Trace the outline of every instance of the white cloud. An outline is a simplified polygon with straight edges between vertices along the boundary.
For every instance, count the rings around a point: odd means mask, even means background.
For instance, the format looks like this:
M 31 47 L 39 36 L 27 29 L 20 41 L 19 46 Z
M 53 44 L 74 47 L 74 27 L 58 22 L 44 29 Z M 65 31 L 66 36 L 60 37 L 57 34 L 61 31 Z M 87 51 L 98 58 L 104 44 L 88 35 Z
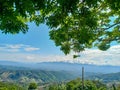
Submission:
M 23 49 L 26 51 L 36 51 L 41 49 L 39 48 L 31 47 L 27 47 Z
M 33 47 L 29 45 L 19 44 L 4 44 L 0 45 L 0 51 L 5 52 L 16 52 L 27 51 L 27 52 L 31 51 L 35 51 L 39 50 L 39 48 Z
M 27 61 L 28 60 L 32 60 L 36 58 L 33 56 L 26 56 Z
M 106 51 L 101 51 L 96 49 L 92 50 L 93 49 L 87 49 L 83 52 L 81 54 L 83 55 L 79 58 L 80 60 L 78 61 L 86 62 L 82 59 L 86 59 L 87 60 L 86 64 L 87 63 L 91 62 L 98 65 L 120 65 L 120 45 L 116 45 L 114 46 L 113 46 L 109 49 Z
M 112 54 L 113 52 L 113 54 L 117 53 L 115 54 L 120 54 L 120 45 L 114 45 L 116 46 L 112 46 L 108 51 Z
M 77 58 L 78 59 L 73 59 L 73 55 L 71 54 L 66 56 L 64 55 L 43 55 L 36 53 L 38 54 L 30 54 L 29 51 L 35 50 L 39 50 L 38 48 L 30 49 L 30 48 L 29 46 L 28 52 L 24 53 L 21 52 L 17 53 L 12 52 L 14 53 L 5 52 L 3 53 L 4 52 L 0 52 L 0 60 L 11 60 L 15 61 L 28 62 L 51 62 L 58 61 L 56 62 L 61 61 L 65 62 L 78 63 L 89 64 L 104 65 L 119 65 L 120 67 L 120 45 L 114 45 L 116 46 L 112 46 L 109 50 L 105 51 L 101 51 L 96 49 L 87 49 L 83 52 L 80 53 L 81 57 Z M 1 51 L 1 46 L 0 49 Z
M 7 46 L 0 46 L 0 51 L 3 52 L 19 52 L 19 49 L 17 48 L 11 48 Z
M 23 46 L 25 45 L 22 44 L 13 44 L 15 45 L 11 44 L 6 44 L 5 47 L 12 49 L 19 49 Z

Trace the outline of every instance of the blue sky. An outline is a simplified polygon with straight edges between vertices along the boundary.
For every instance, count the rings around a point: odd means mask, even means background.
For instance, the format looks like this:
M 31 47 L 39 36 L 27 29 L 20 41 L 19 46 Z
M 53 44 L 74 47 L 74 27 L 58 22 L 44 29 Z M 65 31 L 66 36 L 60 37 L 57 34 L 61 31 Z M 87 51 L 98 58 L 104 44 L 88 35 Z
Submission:
M 16 45 L 14 44 L 20 45 L 18 44 L 30 45 L 30 46 L 35 48 L 39 48 L 41 50 L 36 50 L 36 53 L 45 54 L 51 54 L 51 50 L 52 52 L 52 54 L 62 54 L 62 53 L 59 49 L 59 47 L 56 47 L 53 41 L 49 39 L 49 30 L 47 26 L 45 25 L 40 25 L 38 28 L 34 23 L 30 23 L 29 26 L 29 31 L 25 34 L 22 33 L 14 35 L 8 34 L 7 35 L 0 33 L 0 45 L 10 44 L 13 45 L 11 44 Z
M 66 56 L 60 51 L 59 47 L 56 47 L 53 41 L 49 39 L 49 28 L 45 25 L 41 25 L 38 27 L 34 24 L 33 23 L 29 23 L 29 29 L 27 33 L 25 34 L 20 33 L 20 34 L 13 35 L 9 34 L 5 35 L 0 32 L 0 60 L 14 61 L 25 62 L 40 62 L 57 61 L 61 61 L 75 63 L 73 62 L 89 64 L 106 65 L 119 65 L 120 67 L 120 45 L 117 44 L 117 45 L 112 46 L 109 50 L 105 51 L 101 51 L 97 49 L 87 49 L 83 52 L 79 54 L 81 54 L 81 57 L 74 60 L 72 57 L 73 53 L 70 54 Z

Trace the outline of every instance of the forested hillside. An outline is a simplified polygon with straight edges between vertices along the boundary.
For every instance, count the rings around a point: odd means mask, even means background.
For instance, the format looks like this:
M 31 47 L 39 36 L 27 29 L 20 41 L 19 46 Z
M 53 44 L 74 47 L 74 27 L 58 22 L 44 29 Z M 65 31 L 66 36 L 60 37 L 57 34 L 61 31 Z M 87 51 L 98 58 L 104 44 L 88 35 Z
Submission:
M 34 81 L 39 83 L 43 83 L 56 82 L 64 81 L 73 79 L 74 77 L 75 79 L 75 75 L 69 72 L 61 71 L 52 71 L 38 70 L 5 70 L 7 69 L 3 70 L 4 69 L 0 70 L 0 81 L 10 82 L 25 83 L 32 82 Z
M 1 64 L 0 69 L 0 81 L 14 82 L 18 82 L 21 83 L 33 81 L 41 83 L 57 82 L 69 80 L 79 77 L 81 78 L 81 72 L 66 71 L 62 70 L 55 71 L 54 69 L 53 71 L 47 70 L 31 69 L 23 67 L 7 66 L 2 66 Z M 116 73 L 103 74 L 101 73 L 85 72 L 85 79 L 97 80 L 101 80 L 101 81 L 106 83 L 109 82 L 118 81 L 119 83 L 120 79 L 120 72 Z
M 94 75 L 87 77 L 90 78 L 93 80 L 100 80 L 106 83 L 113 82 L 120 82 L 120 72 L 116 73 L 102 74 Z

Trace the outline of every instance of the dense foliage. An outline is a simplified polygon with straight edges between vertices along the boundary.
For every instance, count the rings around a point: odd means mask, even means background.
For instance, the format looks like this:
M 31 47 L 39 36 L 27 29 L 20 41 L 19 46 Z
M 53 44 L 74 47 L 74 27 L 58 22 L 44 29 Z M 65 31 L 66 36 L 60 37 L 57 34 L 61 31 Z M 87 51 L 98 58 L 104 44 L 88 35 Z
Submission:
M 85 47 L 86 48 L 90 48 L 94 46 L 96 46 L 100 49 L 102 50 L 106 50 L 110 47 L 110 43 L 114 41 L 118 43 L 120 42 L 120 5 L 120 1 L 118 0 L 67 0 L 0 0 L 0 30 L 4 33 L 10 33 L 15 34 L 21 32 L 25 33 L 28 31 L 28 27 L 27 22 L 35 22 L 37 26 L 38 25 L 42 23 L 44 23 L 49 26 L 50 30 L 51 28 L 50 35 L 50 39 L 54 40 L 56 45 L 56 46 L 60 46 L 62 51 L 66 54 L 70 53 L 71 50 L 77 52 L 83 51 Z
M 6 83 L 0 82 L 0 90 L 25 90 L 23 88 L 19 86 L 12 83 Z
M 29 88 L 28 86 L 28 90 L 38 89 L 37 88 L 37 84 L 35 83 L 30 83 Z
M 50 86 L 43 89 L 48 90 L 119 90 L 120 88 L 120 84 L 116 85 L 118 84 L 114 85 L 116 84 L 108 85 L 103 83 L 99 81 L 95 81 L 87 80 L 84 81 L 84 89 L 82 89 L 82 83 L 81 79 L 77 78 L 79 79 L 76 79 L 66 83 L 62 83 L 58 84 L 58 83 L 50 85 Z
M 38 85 L 34 82 L 35 83 L 30 83 L 28 87 L 27 88 L 23 88 L 18 85 L 14 84 L 16 82 L 12 83 L 4 82 L 0 82 L 0 90 L 40 90 L 38 89 L 43 90 L 82 90 L 82 82 L 80 78 L 77 78 L 77 79 L 67 82 L 55 83 L 51 83 L 40 86 L 38 83 Z M 107 85 L 106 87 L 106 84 L 101 83 L 103 82 L 97 81 L 85 80 L 84 83 L 84 90 L 119 90 L 120 88 L 120 84 L 117 85 L 113 84 L 109 86 Z
M 56 84 L 55 86 L 55 84 L 50 86 L 49 89 L 50 90 L 82 90 L 82 83 L 81 79 L 78 78 L 78 79 L 73 80 L 65 84 Z M 106 85 L 105 85 L 98 81 L 94 81 L 86 80 L 84 82 L 84 90 L 106 90 Z

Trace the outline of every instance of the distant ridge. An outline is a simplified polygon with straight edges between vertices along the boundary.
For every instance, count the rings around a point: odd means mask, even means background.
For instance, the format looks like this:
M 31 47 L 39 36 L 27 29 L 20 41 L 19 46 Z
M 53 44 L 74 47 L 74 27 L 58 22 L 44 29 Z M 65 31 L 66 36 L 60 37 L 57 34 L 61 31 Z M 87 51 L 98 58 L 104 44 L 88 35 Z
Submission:
M 62 71 L 60 70 L 70 71 L 81 72 L 81 68 L 84 67 L 86 72 L 101 73 L 113 73 L 120 72 L 120 66 L 116 66 L 104 65 L 100 65 L 86 64 L 75 63 L 63 62 L 47 62 L 33 63 L 25 63 L 21 62 L 7 61 L 2 60 L 1 62 L 0 60 L 0 65 L 5 66 L 12 66 L 19 67 L 23 67 L 31 69 L 39 69 L 43 70 L 56 71 Z

